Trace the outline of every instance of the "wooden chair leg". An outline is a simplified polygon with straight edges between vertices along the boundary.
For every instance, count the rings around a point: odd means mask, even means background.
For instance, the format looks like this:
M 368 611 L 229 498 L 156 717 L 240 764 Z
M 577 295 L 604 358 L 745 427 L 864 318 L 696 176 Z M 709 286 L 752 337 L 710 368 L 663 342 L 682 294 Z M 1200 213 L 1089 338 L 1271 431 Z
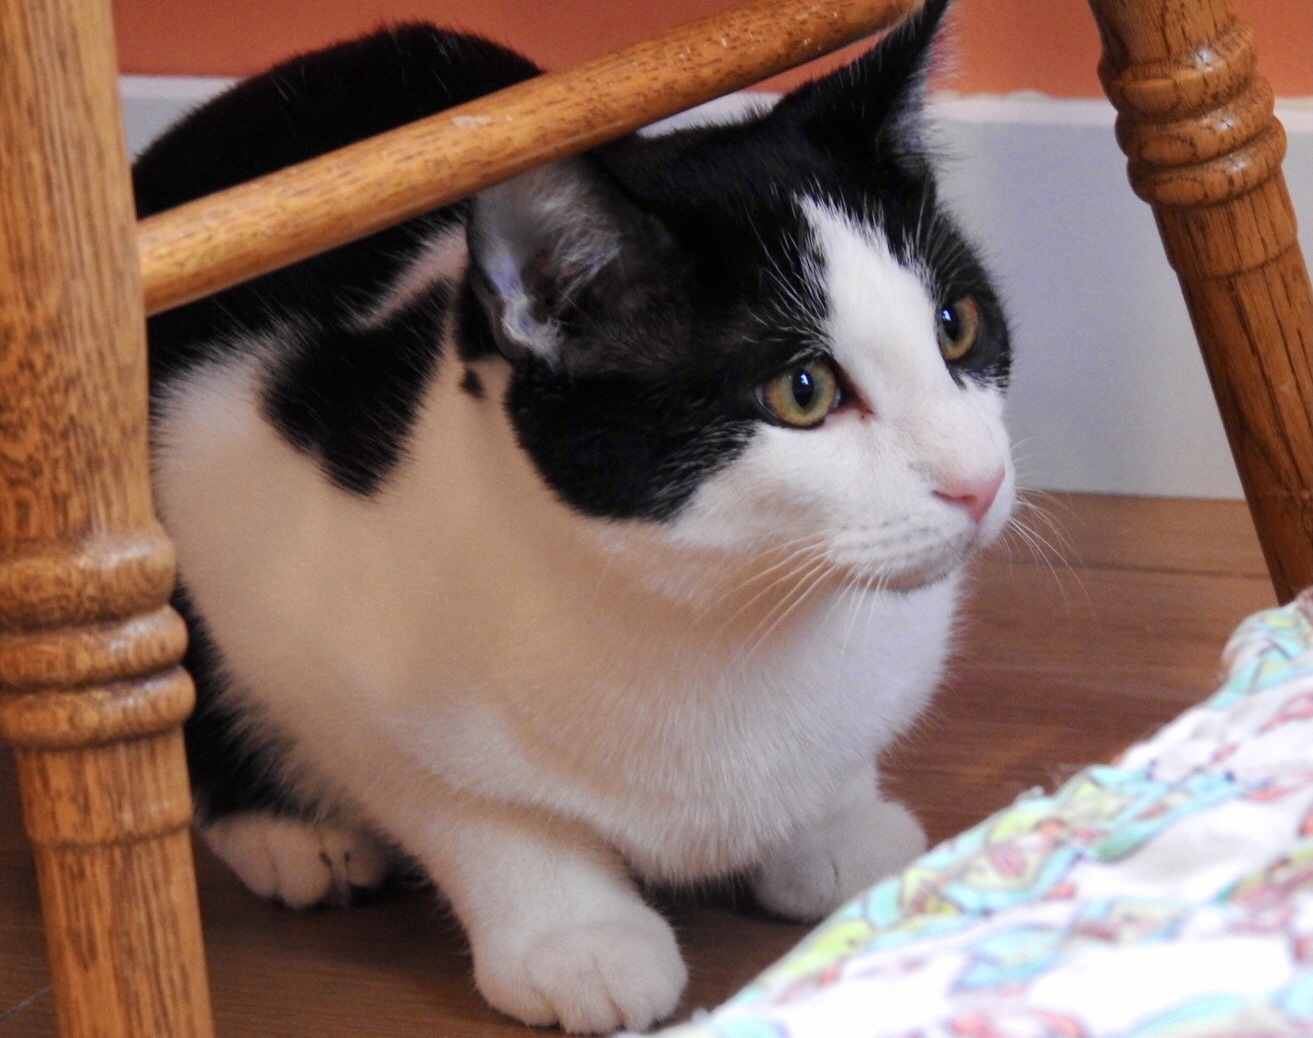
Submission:
M 107 0 L 0 0 L 0 391 L 0 736 L 14 745 L 27 829 L 33 844 L 60 1032 L 65 1037 L 207 1036 L 212 1034 L 189 832 L 190 804 L 179 726 L 193 701 L 190 680 L 178 666 L 186 631 L 167 605 L 173 581 L 173 550 L 152 515 L 148 480 L 144 325 L 133 210 L 117 102 L 115 58 Z
M 1256 73 L 1253 33 L 1233 15 L 1226 0 L 1089 0 L 1103 41 L 1102 83 L 1119 114 L 1117 132 L 1135 192 L 1152 205 L 1167 254 L 1179 277 L 1278 598 L 1284 602 L 1313 582 L 1313 389 L 1311 383 L 1313 324 L 1309 276 L 1296 237 L 1296 222 L 1281 168 L 1286 135 L 1274 116 L 1272 88 Z

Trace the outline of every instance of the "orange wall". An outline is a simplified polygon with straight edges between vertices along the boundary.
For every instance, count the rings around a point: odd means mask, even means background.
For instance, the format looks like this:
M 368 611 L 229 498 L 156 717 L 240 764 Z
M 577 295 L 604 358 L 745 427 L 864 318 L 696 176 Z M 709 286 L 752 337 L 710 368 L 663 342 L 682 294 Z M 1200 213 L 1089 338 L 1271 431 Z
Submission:
M 520 49 L 543 66 L 556 69 L 729 4 L 729 0 L 113 0 L 121 69 L 124 73 L 228 76 L 249 74 L 285 56 L 368 31 L 387 21 L 426 19 L 443 25 L 475 31 Z M 1031 89 L 1062 97 L 1102 97 L 1094 72 L 1099 44 L 1084 0 L 964 0 L 957 8 L 958 71 L 945 85 L 964 93 L 1000 93 Z M 1255 27 L 1261 69 L 1281 97 L 1313 95 L 1313 5 L 1307 0 L 1231 0 L 1234 9 Z

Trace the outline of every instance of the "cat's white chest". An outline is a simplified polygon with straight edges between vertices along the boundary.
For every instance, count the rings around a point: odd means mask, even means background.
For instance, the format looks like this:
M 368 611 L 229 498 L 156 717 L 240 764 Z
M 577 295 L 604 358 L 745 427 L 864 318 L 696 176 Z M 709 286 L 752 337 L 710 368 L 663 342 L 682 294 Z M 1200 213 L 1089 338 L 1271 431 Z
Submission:
M 408 785 L 420 801 L 454 792 L 496 802 L 529 805 L 581 824 L 617 848 L 640 873 L 657 880 L 695 879 L 746 866 L 824 811 L 853 773 L 862 771 L 920 711 L 940 674 L 951 593 L 948 587 L 914 600 L 835 601 L 742 659 L 710 651 L 688 631 L 601 601 L 586 617 L 586 633 L 572 622 L 556 627 L 541 615 L 552 612 L 539 588 L 540 625 L 532 637 L 504 629 L 504 654 L 433 633 L 413 670 L 414 687 L 377 690 L 387 707 L 361 718 L 355 761 L 378 757 L 377 767 L 414 774 Z M 562 600 L 559 607 L 579 610 L 578 603 Z M 359 694 L 344 683 L 340 696 Z

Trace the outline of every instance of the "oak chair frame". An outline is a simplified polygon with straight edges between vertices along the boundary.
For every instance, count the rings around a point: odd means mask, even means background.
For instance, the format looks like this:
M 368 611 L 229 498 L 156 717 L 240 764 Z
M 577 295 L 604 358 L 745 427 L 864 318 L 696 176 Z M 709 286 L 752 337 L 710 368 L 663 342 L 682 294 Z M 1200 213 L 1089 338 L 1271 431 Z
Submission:
M 178 665 L 186 632 L 167 604 L 174 577 L 172 547 L 153 515 L 149 488 L 144 317 L 413 216 L 530 167 L 583 149 L 886 28 L 917 6 L 919 0 L 753 0 L 565 72 L 552 74 L 319 159 L 135 223 L 120 120 L 109 0 L 0 0 L 0 737 L 13 745 L 45 922 L 59 1032 L 66 1038 L 212 1035 L 189 832 L 190 804 L 179 728 L 193 701 L 190 680 Z M 1279 600 L 1313 582 L 1310 287 L 1280 166 L 1285 144 L 1269 85 L 1255 72 L 1253 37 L 1221 0 L 1088 0 L 1103 39 L 1100 79 L 1120 114 L 1117 131 L 1135 191 L 1150 203 L 1187 302 Z

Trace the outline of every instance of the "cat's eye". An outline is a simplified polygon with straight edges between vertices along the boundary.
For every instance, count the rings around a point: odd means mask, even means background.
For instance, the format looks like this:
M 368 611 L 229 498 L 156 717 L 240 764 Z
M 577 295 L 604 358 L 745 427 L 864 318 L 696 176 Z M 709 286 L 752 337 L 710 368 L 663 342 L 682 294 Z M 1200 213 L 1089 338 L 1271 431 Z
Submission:
M 759 404 L 774 418 L 787 425 L 800 428 L 811 428 L 820 424 L 839 405 L 840 389 L 838 377 L 832 365 L 826 361 L 818 359 L 799 364 L 780 373 L 758 390 Z
M 939 349 L 947 362 L 957 362 L 966 357 L 976 344 L 980 329 L 981 319 L 978 304 L 969 296 L 964 296 L 949 304 L 942 306 L 937 314 L 937 334 Z

